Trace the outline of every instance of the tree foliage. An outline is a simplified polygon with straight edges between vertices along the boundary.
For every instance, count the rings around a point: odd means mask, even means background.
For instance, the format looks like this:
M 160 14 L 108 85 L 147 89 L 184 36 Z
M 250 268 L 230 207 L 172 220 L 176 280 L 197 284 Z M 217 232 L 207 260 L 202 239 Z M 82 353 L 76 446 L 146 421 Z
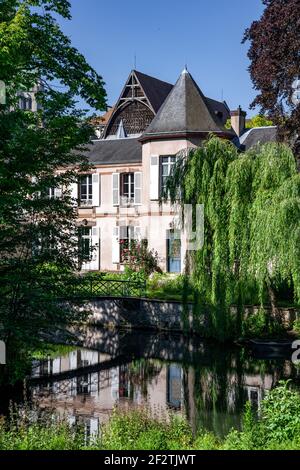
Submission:
M 254 116 L 250 119 L 246 121 L 246 129 L 248 129 L 260 127 L 266 127 L 273 126 L 273 122 L 265 116 L 260 114 L 255 116 Z
M 47 275 L 48 283 L 55 282 L 55 277 L 60 272 L 76 268 L 75 261 L 78 253 L 76 213 L 69 189 L 72 182 L 76 181 L 76 170 L 83 171 L 87 166 L 84 150 L 91 137 L 91 129 L 86 123 L 85 114 L 76 108 L 76 97 L 80 96 L 97 109 L 104 109 L 106 96 L 102 79 L 88 64 L 82 55 L 75 49 L 61 30 L 56 19 L 57 14 L 70 20 L 70 3 L 65 0 L 3 0 L 0 6 L 0 79 L 6 84 L 6 105 L 0 105 L 0 296 L 1 337 L 35 340 L 37 330 L 73 317 L 71 309 L 59 307 L 49 298 L 50 292 L 49 285 L 43 280 Z M 37 112 L 20 110 L 18 104 L 20 91 L 29 91 L 38 88 L 37 98 L 39 105 Z M 49 197 L 49 188 L 56 190 L 59 197 Z
M 232 144 L 212 136 L 202 147 L 190 151 L 187 157 L 182 157 L 175 166 L 167 186 L 173 204 L 178 198 L 178 188 L 180 188 L 181 204 L 204 204 L 204 245 L 201 250 L 190 252 L 187 266 L 191 265 L 194 282 L 197 287 L 199 301 L 205 311 L 211 307 L 210 329 L 223 338 L 241 330 L 239 314 L 236 322 L 233 326 L 230 311 L 231 304 L 238 303 L 240 314 L 250 289 L 251 300 L 258 299 L 263 303 L 266 291 L 275 290 L 283 281 L 293 285 L 296 301 L 300 301 L 300 177 L 297 172 L 294 158 L 290 149 L 283 144 L 270 143 L 255 148 L 241 155 Z
M 261 114 L 254 116 L 246 121 L 246 129 L 250 129 L 260 127 L 266 127 L 273 126 L 273 122 L 265 116 Z M 231 119 L 228 119 L 225 126 L 227 129 L 231 129 Z
M 251 62 L 249 69 L 255 89 L 259 92 L 252 104 L 252 107 L 259 106 L 263 113 L 267 112 L 272 121 L 279 127 L 281 139 L 287 139 L 292 142 L 299 154 L 299 138 L 300 105 L 296 106 L 293 102 L 292 97 L 294 91 L 292 87 L 293 81 L 299 76 L 300 66 L 300 0 L 262 0 L 266 7 L 260 20 L 253 22 L 249 29 L 245 31 L 244 41 L 250 41 L 248 56 Z

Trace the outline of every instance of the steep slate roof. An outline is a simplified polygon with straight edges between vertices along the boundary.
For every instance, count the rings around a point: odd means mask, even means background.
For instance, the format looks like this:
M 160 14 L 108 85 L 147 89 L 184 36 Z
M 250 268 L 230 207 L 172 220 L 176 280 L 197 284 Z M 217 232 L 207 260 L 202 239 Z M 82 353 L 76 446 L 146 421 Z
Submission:
M 221 102 L 207 97 L 205 97 L 206 102 L 210 110 L 213 114 L 219 115 L 224 126 L 229 118 L 230 120 L 230 110 L 226 102 L 225 101 Z
M 225 134 L 229 136 L 233 136 L 232 132 L 225 129 L 223 123 L 223 118 L 212 110 L 215 101 L 207 99 L 203 94 L 188 71 L 184 70 L 170 93 L 154 119 L 146 130 L 141 139 L 144 140 L 152 136 L 157 136 L 183 134 L 192 134 L 213 132 Z
M 88 147 L 86 154 L 90 163 L 93 164 L 117 164 L 142 163 L 142 146 L 138 139 L 132 138 L 123 138 L 125 139 L 107 140 L 103 140 L 93 141 Z
M 263 144 L 269 142 L 276 141 L 277 133 L 277 128 L 274 126 L 268 126 L 270 127 L 265 127 L 253 128 L 244 133 L 240 138 L 240 148 L 243 150 L 247 150 L 257 144 Z
M 172 89 L 173 85 L 135 70 L 133 70 L 144 91 L 147 97 L 156 114 L 159 109 Z

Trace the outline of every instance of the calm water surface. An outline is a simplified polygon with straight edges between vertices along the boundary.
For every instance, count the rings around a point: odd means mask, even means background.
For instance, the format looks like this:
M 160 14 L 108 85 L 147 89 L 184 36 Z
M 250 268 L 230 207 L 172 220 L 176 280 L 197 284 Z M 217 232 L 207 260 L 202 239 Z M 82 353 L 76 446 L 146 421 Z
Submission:
M 291 378 L 297 386 L 300 379 L 300 373 L 292 364 L 289 357 L 257 357 L 246 349 L 222 346 L 195 338 L 187 338 L 175 335 L 128 332 L 118 333 L 89 328 L 78 332 L 80 347 L 70 348 L 61 354 L 43 361 L 35 361 L 32 365 L 32 374 L 28 384 L 31 401 L 43 408 L 53 408 L 59 413 L 67 416 L 70 423 L 83 423 L 88 434 L 98 431 L 100 423 L 107 421 L 114 406 L 118 405 L 126 409 L 146 405 L 163 413 L 172 411 L 186 416 L 195 432 L 199 427 L 211 430 L 221 436 L 227 433 L 232 427 L 239 428 L 245 403 L 249 399 L 257 410 L 267 391 L 275 387 L 279 380 Z

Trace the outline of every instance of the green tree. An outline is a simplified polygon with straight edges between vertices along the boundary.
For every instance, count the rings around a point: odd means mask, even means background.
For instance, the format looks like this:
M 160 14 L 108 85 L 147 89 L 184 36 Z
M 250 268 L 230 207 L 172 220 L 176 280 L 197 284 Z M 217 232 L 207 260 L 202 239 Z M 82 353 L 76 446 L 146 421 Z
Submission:
M 259 127 L 266 127 L 273 126 L 273 122 L 266 117 L 266 116 L 260 114 L 255 116 L 254 116 L 246 121 L 246 129 L 249 129 Z M 232 128 L 231 127 L 231 121 L 232 120 L 228 119 L 225 126 L 228 129 Z
M 245 32 L 243 42 L 249 42 L 248 57 L 250 61 L 249 72 L 257 95 L 251 105 L 252 109 L 259 106 L 262 113 L 266 113 L 278 127 L 278 132 L 280 140 L 288 142 L 293 148 L 294 153 L 299 159 L 300 151 L 299 126 L 300 118 L 300 104 L 295 100 L 293 83 L 299 77 L 300 63 L 300 30 L 299 26 L 300 8 L 299 0 L 261 0 L 265 7 L 260 19 L 254 21 Z
M 180 158 L 168 182 L 168 191 L 173 202 L 178 199 L 178 188 L 180 188 L 181 204 L 204 204 L 204 245 L 201 250 L 189 253 L 189 261 L 187 265 L 192 266 L 192 275 L 197 291 L 200 304 L 197 310 L 206 312 L 210 310 L 209 322 L 210 332 L 223 339 L 241 331 L 241 319 L 243 307 L 249 300 L 253 303 L 259 300 L 262 305 L 267 293 L 272 305 L 272 317 L 266 319 L 266 328 L 277 325 L 279 320 L 276 305 L 276 290 L 284 282 L 293 286 L 296 302 L 300 299 L 300 176 L 297 172 L 294 158 L 290 149 L 282 144 L 268 144 L 253 149 L 240 155 L 232 143 L 211 137 L 203 146 L 190 152 L 187 158 Z M 235 303 L 239 304 L 237 317 L 232 318 L 230 306 Z
M 0 105 L 0 313 L 1 336 L 7 341 L 26 340 L 33 342 L 37 340 L 37 331 L 73 319 L 72 308 L 58 306 L 51 296 L 51 288 L 61 272 L 71 272 L 75 269 L 78 252 L 76 217 L 76 212 L 69 188 L 76 179 L 76 171 L 88 167 L 84 152 L 85 146 L 90 140 L 91 130 L 85 118 L 85 113 L 76 108 L 76 97 L 80 96 L 90 105 L 100 110 L 106 109 L 106 95 L 102 78 L 95 72 L 62 32 L 56 20 L 57 15 L 70 20 L 70 3 L 66 0 L 3 0 L 0 6 L 0 79 L 6 84 L 6 105 Z M 37 112 L 25 111 L 18 108 L 20 92 L 34 89 L 38 88 L 37 99 L 40 105 Z M 49 197 L 49 188 L 56 190 L 54 199 Z
M 263 115 L 257 115 L 255 116 L 254 116 L 250 119 L 246 121 L 246 128 L 249 129 L 259 127 L 266 127 L 273 126 L 273 122 Z

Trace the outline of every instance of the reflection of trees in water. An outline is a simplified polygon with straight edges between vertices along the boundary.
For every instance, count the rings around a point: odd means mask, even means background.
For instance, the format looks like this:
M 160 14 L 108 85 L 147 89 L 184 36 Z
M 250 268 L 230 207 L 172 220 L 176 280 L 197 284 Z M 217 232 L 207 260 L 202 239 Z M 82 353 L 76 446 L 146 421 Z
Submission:
M 146 399 L 148 394 L 148 385 L 154 378 L 158 376 L 161 371 L 163 366 L 161 362 L 156 360 L 143 359 L 139 359 L 134 361 L 129 364 L 127 369 L 128 379 L 131 385 L 132 390 L 137 387 L 140 388 L 142 396 Z
M 184 367 L 183 382 L 187 417 L 191 424 L 194 431 L 200 428 L 209 429 L 220 435 L 226 434 L 231 428 L 240 426 L 240 417 L 246 401 L 250 399 L 253 405 L 259 406 L 259 401 L 264 395 L 267 390 L 274 387 L 280 379 L 291 377 L 292 371 L 286 361 L 260 361 L 245 356 L 243 350 L 235 350 L 216 354 L 212 351 L 210 364 L 202 363 Z

